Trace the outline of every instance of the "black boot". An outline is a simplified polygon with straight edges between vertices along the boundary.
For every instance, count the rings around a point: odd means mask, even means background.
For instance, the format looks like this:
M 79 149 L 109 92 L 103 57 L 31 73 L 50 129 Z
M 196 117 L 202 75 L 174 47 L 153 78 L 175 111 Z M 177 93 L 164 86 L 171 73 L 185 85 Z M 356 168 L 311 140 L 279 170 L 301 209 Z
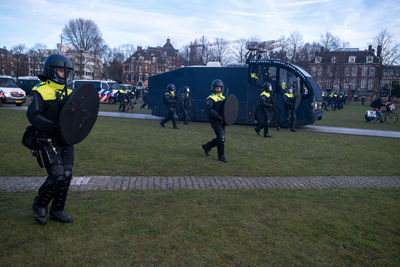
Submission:
M 211 148 L 209 148 L 206 144 L 202 144 L 202 147 L 206 155 L 209 156 L 210 154 L 209 153 L 211 152 Z
M 271 138 L 271 137 L 268 133 L 268 129 L 266 128 L 264 128 L 264 137 L 266 137 Z
M 65 223 L 69 223 L 73 222 L 73 218 L 67 215 L 64 210 L 54 211 L 51 208 L 50 211 L 50 219 L 60 222 Z
M 224 154 L 224 142 L 219 142 L 217 146 L 218 156 L 218 160 L 222 162 L 226 163 L 227 161 Z
M 254 128 L 254 129 L 258 136 L 259 134 L 260 136 L 260 129 L 257 127 Z
M 32 205 L 32 208 L 34 216 L 35 219 L 38 223 L 43 225 L 47 223 L 48 217 L 48 210 L 47 206 L 45 207 L 38 207 L 37 204 L 37 198 L 36 196 Z
M 55 187 L 54 181 L 54 177 L 49 175 L 41 186 L 38 191 L 38 195 L 35 198 L 32 205 L 32 208 L 35 220 L 40 224 L 44 224 L 46 223 L 48 219 L 47 214 L 48 216 L 48 209 L 47 207 L 51 200 L 52 200 L 54 193 L 54 185 Z

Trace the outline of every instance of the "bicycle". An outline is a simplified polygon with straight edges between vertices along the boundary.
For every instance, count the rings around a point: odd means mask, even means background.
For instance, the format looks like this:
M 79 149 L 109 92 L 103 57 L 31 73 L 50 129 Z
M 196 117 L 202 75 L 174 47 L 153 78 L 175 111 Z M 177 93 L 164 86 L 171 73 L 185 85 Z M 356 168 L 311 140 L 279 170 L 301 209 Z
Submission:
M 382 111 L 381 112 L 379 108 L 374 108 L 374 110 L 367 110 L 365 114 L 365 118 L 367 122 L 380 121 L 381 123 L 385 122 L 389 124 L 393 124 L 397 122 L 398 120 L 398 116 L 396 112 L 394 111 L 396 110 L 395 105 L 393 102 L 387 102 L 386 105 L 386 110 Z

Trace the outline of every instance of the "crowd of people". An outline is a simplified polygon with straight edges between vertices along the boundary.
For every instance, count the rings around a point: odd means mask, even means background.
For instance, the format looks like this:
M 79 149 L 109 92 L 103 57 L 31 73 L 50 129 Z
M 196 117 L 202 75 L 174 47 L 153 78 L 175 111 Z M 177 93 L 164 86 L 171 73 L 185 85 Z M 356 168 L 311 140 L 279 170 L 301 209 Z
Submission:
M 118 91 L 117 95 L 117 99 L 120 104 L 118 108 L 119 112 L 125 112 L 134 109 L 134 105 L 136 105 L 139 101 L 143 101 L 140 107 L 140 109 L 146 108 L 147 105 L 148 107 L 148 88 L 146 87 L 142 89 L 138 88 L 131 87 L 129 88 L 123 88 L 121 87 Z

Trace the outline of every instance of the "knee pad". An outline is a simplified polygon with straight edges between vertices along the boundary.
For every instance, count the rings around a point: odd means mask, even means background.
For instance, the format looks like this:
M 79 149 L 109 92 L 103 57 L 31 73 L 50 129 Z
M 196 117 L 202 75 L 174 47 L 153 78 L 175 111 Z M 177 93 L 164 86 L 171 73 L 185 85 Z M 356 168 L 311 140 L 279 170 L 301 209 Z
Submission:
M 70 170 L 68 170 L 64 172 L 65 179 L 66 181 L 70 181 L 72 178 L 72 171 Z

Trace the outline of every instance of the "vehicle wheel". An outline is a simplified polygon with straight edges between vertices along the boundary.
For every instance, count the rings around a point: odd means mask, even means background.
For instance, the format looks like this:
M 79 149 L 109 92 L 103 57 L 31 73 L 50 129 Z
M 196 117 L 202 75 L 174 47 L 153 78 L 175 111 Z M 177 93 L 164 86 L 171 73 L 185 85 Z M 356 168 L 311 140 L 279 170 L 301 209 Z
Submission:
M 393 124 L 397 122 L 398 120 L 398 115 L 396 113 L 392 112 L 388 113 L 385 116 L 385 121 L 389 124 Z
M 116 103 L 115 98 L 110 98 L 109 101 L 110 104 L 115 104 Z

